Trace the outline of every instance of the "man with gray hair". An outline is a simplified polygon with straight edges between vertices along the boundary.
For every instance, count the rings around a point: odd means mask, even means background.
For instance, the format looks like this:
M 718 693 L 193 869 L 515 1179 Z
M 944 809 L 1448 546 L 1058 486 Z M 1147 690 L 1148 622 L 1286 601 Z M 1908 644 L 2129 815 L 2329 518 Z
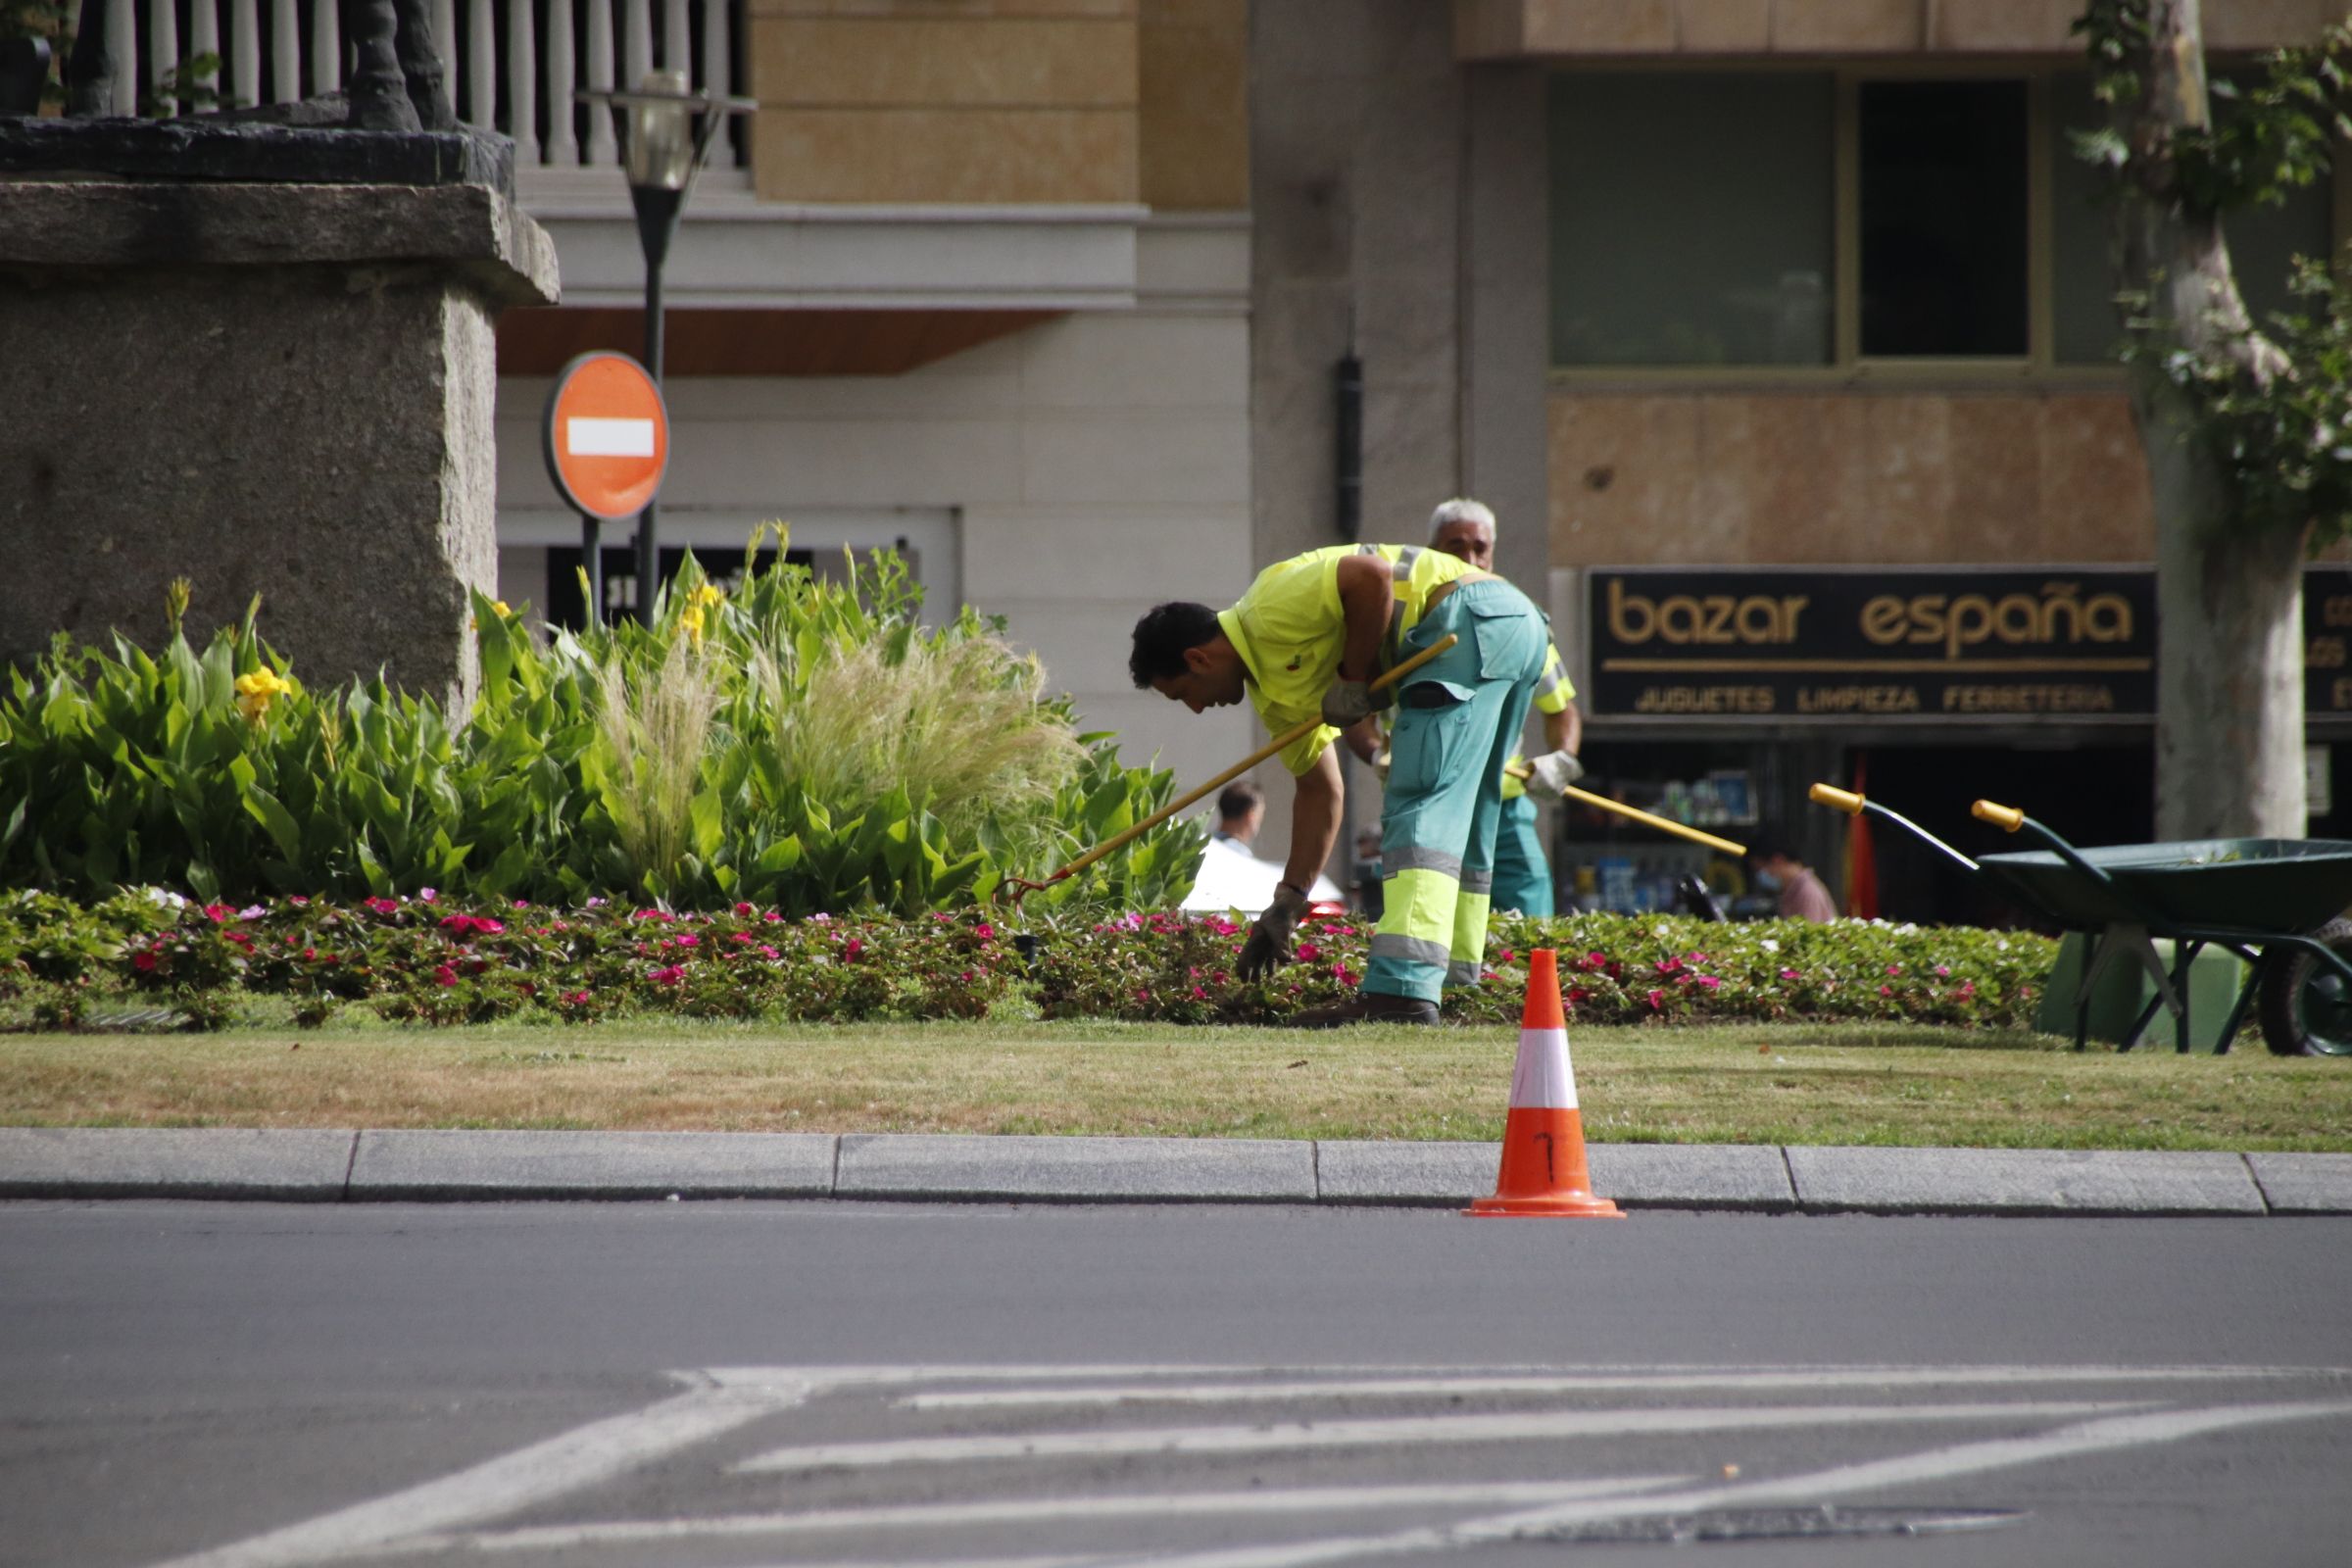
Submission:
M 1584 771 L 1576 753 L 1581 737 L 1581 716 L 1573 703 L 1574 693 L 1555 646 L 1547 648 L 1544 669 L 1536 686 L 1533 706 L 1542 715 L 1548 751 L 1532 760 L 1513 753 L 1501 777 L 1502 814 L 1497 831 L 1493 874 L 1492 907 L 1546 918 L 1555 912 L 1552 877 L 1530 792 L 1556 801 Z M 1438 505 L 1430 521 L 1430 545 L 1481 570 L 1492 572 L 1497 523 L 1492 509 L 1471 498 L 1452 498 Z M 1375 761 L 1381 752 L 1377 720 L 1367 720 L 1346 736 L 1351 751 L 1366 762 Z

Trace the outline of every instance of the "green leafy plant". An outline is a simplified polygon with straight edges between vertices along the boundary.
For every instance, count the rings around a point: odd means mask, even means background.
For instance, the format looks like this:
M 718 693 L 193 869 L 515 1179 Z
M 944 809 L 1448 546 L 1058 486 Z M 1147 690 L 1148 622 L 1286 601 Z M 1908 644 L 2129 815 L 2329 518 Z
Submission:
M 1171 799 L 1171 775 L 1122 765 L 1109 736 L 1074 734 L 1068 700 L 1044 696 L 1042 672 L 968 609 L 944 627 L 922 625 L 917 588 L 888 554 L 834 583 L 789 564 L 752 571 L 730 596 L 689 563 L 647 622 L 558 633 L 543 645 L 506 605 L 476 597 L 474 622 L 481 676 L 473 710 L 454 721 L 433 703 L 374 682 L 314 692 L 258 636 L 258 604 L 199 652 L 184 637 L 185 585 L 172 588 L 165 648 L 154 657 L 120 635 L 108 651 L 59 642 L 34 668 L 11 673 L 0 704 L 0 884 L 102 897 L 120 884 L 162 885 L 210 903 L 282 894 L 581 902 L 596 896 L 705 909 L 749 900 L 795 916 L 871 908 L 910 914 L 981 901 L 1015 876 L 1037 881 Z M 1042 908 L 1170 904 L 1188 887 L 1202 842 L 1198 825 L 1166 822 L 1036 899 Z

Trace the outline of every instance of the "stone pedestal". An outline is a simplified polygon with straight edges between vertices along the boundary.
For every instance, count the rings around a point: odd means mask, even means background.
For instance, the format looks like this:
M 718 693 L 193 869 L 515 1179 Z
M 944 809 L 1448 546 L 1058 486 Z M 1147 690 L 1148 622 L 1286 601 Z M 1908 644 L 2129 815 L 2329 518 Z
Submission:
M 26 176 L 0 164 L 0 658 L 24 661 L 60 631 L 100 641 L 115 627 L 149 648 L 162 641 L 168 581 L 192 579 L 191 640 L 236 618 L 259 592 L 263 633 L 313 686 L 378 672 L 414 693 L 464 704 L 475 678 L 466 589 L 494 587 L 494 318 L 503 307 L 555 302 L 555 255 L 543 231 L 489 183 L 441 184 L 220 182 Z

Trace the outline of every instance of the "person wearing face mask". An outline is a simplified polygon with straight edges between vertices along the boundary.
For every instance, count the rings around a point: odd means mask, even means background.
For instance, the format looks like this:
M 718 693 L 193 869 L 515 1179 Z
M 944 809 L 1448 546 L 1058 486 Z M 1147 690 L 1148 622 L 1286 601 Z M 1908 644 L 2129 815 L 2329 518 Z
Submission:
M 1749 858 L 1755 868 L 1753 885 L 1758 892 L 1778 894 L 1777 912 L 1781 917 L 1825 922 L 1839 918 L 1836 904 L 1821 878 L 1792 853 L 1789 843 L 1773 832 L 1750 836 Z

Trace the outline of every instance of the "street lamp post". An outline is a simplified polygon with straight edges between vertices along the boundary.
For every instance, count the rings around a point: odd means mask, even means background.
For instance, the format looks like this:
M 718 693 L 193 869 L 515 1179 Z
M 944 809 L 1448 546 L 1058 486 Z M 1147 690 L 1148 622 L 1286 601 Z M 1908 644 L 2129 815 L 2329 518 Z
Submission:
M 753 100 L 690 90 L 684 70 L 648 71 L 634 92 L 584 90 L 576 95 L 585 102 L 610 104 L 622 126 L 623 160 L 645 263 L 644 364 L 659 390 L 663 380 L 663 333 L 662 270 L 693 181 L 725 115 L 754 109 Z M 640 516 L 636 543 L 638 618 L 651 622 L 659 579 L 658 503 L 650 500 Z

